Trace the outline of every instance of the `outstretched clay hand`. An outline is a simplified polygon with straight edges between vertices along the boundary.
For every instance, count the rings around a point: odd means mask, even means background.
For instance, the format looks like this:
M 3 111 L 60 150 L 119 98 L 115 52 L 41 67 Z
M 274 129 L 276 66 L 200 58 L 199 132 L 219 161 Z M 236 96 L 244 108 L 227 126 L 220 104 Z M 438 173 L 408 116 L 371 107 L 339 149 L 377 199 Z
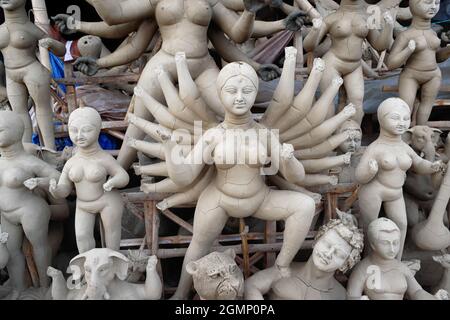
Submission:
M 57 187 L 57 181 L 54 179 L 50 179 L 49 184 L 49 191 L 52 195 L 55 191 L 56 193 Z
M 414 40 L 410 40 L 408 43 L 408 47 L 411 52 L 414 52 L 416 49 L 416 41 Z
M 8 239 L 9 234 L 5 232 L 1 232 L 0 235 L 0 244 L 6 244 Z
M 105 192 L 109 192 L 112 191 L 113 187 L 114 189 L 114 184 L 110 181 L 112 180 L 108 180 L 107 182 L 103 184 L 103 188 Z
M 74 17 L 66 14 L 59 14 L 53 17 L 52 18 L 52 19 L 59 30 L 62 34 L 67 35 L 75 34 L 77 32 L 76 28 L 76 24 L 80 22 L 76 21 Z
M 155 270 L 158 262 L 158 258 L 154 255 L 153 255 L 151 256 L 150 256 L 147 262 L 146 272 L 151 272 Z
M 323 19 L 321 18 L 316 18 L 312 20 L 313 28 L 313 29 L 318 30 L 320 29 L 323 23 Z
M 262 64 L 258 70 L 257 71 L 258 76 L 264 81 L 270 81 L 279 78 L 281 75 L 281 69 L 277 66 L 273 64 Z
M 81 72 L 86 75 L 91 76 L 95 75 L 98 71 L 99 67 L 97 63 L 97 59 L 96 59 L 92 57 L 79 57 L 74 63 L 74 65 L 75 69 Z
M 244 6 L 246 10 L 250 12 L 255 13 L 261 9 L 266 6 L 265 0 L 244 0 Z
M 433 260 L 441 265 L 443 268 L 450 269 L 450 254 L 446 254 L 438 256 L 433 256 Z
M 302 28 L 305 23 L 305 20 L 306 14 L 300 11 L 296 11 L 291 13 L 283 20 L 283 22 L 287 30 L 294 31 L 298 31 Z
M 294 149 L 292 144 L 289 144 L 283 143 L 280 153 L 281 160 L 286 161 L 292 159 L 294 156 Z
M 437 160 L 439 161 L 435 161 L 431 166 L 432 170 L 435 172 L 444 172 L 446 170 L 447 166 L 442 160 Z
M 31 178 L 23 182 L 23 185 L 28 189 L 32 191 L 33 190 L 39 186 L 39 178 Z
M 375 174 L 377 173 L 379 169 L 377 161 L 375 159 L 371 159 L 370 161 L 369 159 L 369 170 L 371 174 Z
M 441 289 L 437 291 L 434 296 L 437 298 L 435 299 L 442 300 L 450 300 L 449 294 L 446 290 L 442 289 Z

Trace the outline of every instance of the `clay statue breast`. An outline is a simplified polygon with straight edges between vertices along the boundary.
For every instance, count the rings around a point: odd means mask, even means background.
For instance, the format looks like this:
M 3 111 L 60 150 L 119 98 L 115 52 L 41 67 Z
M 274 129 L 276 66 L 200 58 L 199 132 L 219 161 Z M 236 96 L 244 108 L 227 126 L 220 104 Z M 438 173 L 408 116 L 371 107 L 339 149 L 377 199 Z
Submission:
M 212 17 L 212 9 L 208 2 L 204 0 L 164 0 L 159 2 L 156 8 L 156 20 L 160 26 L 166 26 L 175 24 L 181 22 L 185 18 L 191 22 L 198 25 L 208 26 Z
M 10 42 L 9 44 L 13 47 L 19 49 L 27 49 L 31 47 L 36 45 L 36 39 L 32 36 L 31 36 L 29 32 L 23 31 L 19 30 L 21 31 L 16 31 L 11 34 L 10 35 Z
M 330 30 L 331 35 L 336 38 L 345 38 L 350 36 L 355 35 L 361 38 L 365 38 L 368 33 L 368 29 L 367 24 L 365 20 L 362 15 L 358 14 L 348 14 L 336 13 L 336 15 L 332 21 L 332 26 Z
M 5 186 L 11 188 L 20 188 L 24 187 L 23 182 L 28 179 L 33 177 L 33 175 L 20 168 L 11 168 L 2 172 L 0 180 L 0 184 L 1 186 Z
M 69 179 L 75 183 L 78 183 L 85 179 L 90 182 L 94 182 L 106 181 L 107 173 L 104 167 L 99 165 L 93 164 L 86 165 L 75 165 L 71 168 L 69 172 Z
M 366 282 L 364 291 L 369 294 L 370 298 L 370 292 L 373 292 L 377 294 L 391 294 L 396 295 L 403 296 L 407 290 L 407 282 L 403 274 L 400 270 L 394 269 L 390 269 L 392 270 L 382 271 L 380 278 L 380 282 L 379 286 L 370 285 Z

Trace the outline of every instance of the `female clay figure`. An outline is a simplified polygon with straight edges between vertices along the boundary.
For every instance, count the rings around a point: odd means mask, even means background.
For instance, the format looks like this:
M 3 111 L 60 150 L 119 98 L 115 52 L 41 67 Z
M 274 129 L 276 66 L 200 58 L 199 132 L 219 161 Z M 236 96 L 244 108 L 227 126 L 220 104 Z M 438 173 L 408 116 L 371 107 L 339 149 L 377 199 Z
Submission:
M 24 125 L 21 119 L 16 113 L 9 111 L 0 111 L 0 118 L 0 190 L 1 194 L 0 201 L 1 220 L 2 230 L 9 234 L 7 245 L 10 256 L 7 266 L 12 285 L 18 291 L 26 290 L 25 277 L 25 259 L 22 252 L 22 245 L 24 233 L 32 245 L 34 258 L 39 276 L 40 286 L 47 287 L 48 281 L 46 270 L 50 262 L 50 250 L 48 242 L 48 227 L 51 214 L 50 208 L 43 198 L 35 194 L 25 186 L 27 180 L 35 178 L 43 178 L 48 184 L 50 179 L 55 179 L 59 178 L 59 172 L 43 161 L 26 153 L 21 140 L 24 132 Z
M 121 219 L 123 211 L 123 202 L 119 192 L 112 189 L 125 187 L 128 183 L 129 177 L 125 170 L 120 166 L 112 156 L 102 150 L 98 142 L 101 126 L 101 118 L 97 111 L 92 108 L 86 107 L 77 109 L 71 113 L 68 123 L 70 138 L 77 147 L 77 152 L 65 165 L 58 183 L 54 180 L 50 182 L 50 193 L 57 198 L 65 198 L 70 194 L 74 186 L 77 193 L 77 201 L 75 217 L 75 233 L 79 252 L 83 253 L 96 247 L 93 232 L 96 216 L 99 213 L 105 232 L 106 247 L 115 250 L 119 249 L 121 237 Z
M 411 25 L 408 29 L 398 35 L 387 60 L 387 65 L 389 69 L 395 69 L 404 65 L 399 80 L 399 95 L 409 106 L 412 111 L 418 90 L 421 89 L 420 103 L 417 110 L 417 125 L 426 125 L 441 84 L 441 71 L 437 63 L 445 61 L 450 53 L 448 48 L 439 49 L 441 41 L 431 27 L 431 19 L 439 12 L 440 0 L 411 0 L 409 3 L 413 17 Z
M 50 38 L 40 29 L 30 22 L 25 8 L 26 0 L 8 0 L 0 3 L 5 15 L 5 23 L 0 26 L 0 49 L 4 57 L 6 72 L 8 98 L 12 108 L 21 118 L 25 126 L 23 141 L 31 141 L 32 131 L 31 120 L 28 111 L 28 93 L 32 98 L 35 104 L 37 122 L 43 138 L 43 144 L 50 149 L 55 149 L 52 106 L 50 96 L 50 73 L 36 58 L 35 50 L 38 44 L 51 50 L 57 55 L 62 57 L 65 53 L 65 46 L 61 43 Z
M 162 38 L 162 48 L 149 62 L 143 72 L 138 85 L 151 96 L 157 100 L 162 101 L 162 92 L 154 70 L 158 67 L 163 67 L 176 80 L 176 73 L 174 57 L 176 52 L 185 52 L 191 74 L 195 80 L 206 103 L 219 115 L 223 115 L 223 108 L 220 103 L 214 83 L 219 71 L 214 61 L 208 52 L 208 38 L 207 33 L 209 25 L 212 21 L 233 40 L 239 43 L 246 41 L 251 36 L 256 11 L 265 5 L 262 1 L 245 0 L 246 9 L 241 16 L 223 6 L 222 2 L 215 0 L 194 0 L 182 1 L 154 0 L 150 1 L 134 0 L 117 1 L 113 0 L 86 0 L 94 7 L 105 22 L 110 25 L 116 25 L 146 19 L 151 23 L 156 19 Z M 134 160 L 136 153 L 134 149 L 123 143 L 118 160 L 124 168 L 128 168 Z M 150 116 L 141 99 L 136 97 L 134 107 L 134 114 L 148 120 Z M 143 138 L 142 132 L 133 125 L 129 125 L 126 136 L 133 138 Z M 87 66 L 93 65 L 87 62 Z
M 289 145 L 280 145 L 279 141 L 268 129 L 252 120 L 251 108 L 255 100 L 258 88 L 258 75 L 249 65 L 242 63 L 231 63 L 224 67 L 219 74 L 217 81 L 217 89 L 226 112 L 224 122 L 214 128 L 207 130 L 199 140 L 188 157 L 175 158 L 179 148 L 175 141 L 171 141 L 170 135 L 161 134 L 168 173 L 173 182 L 179 185 L 188 185 L 199 176 L 206 164 L 214 164 L 216 172 L 212 180 L 202 192 L 198 200 L 194 218 L 194 227 L 193 238 L 185 257 L 180 282 L 173 298 L 186 298 L 190 290 L 192 278 L 186 271 L 186 265 L 206 255 L 214 242 L 220 234 L 229 216 L 236 217 L 245 217 L 252 216 L 267 220 L 285 220 L 286 224 L 284 242 L 275 264 L 283 275 L 289 274 L 289 265 L 300 247 L 309 229 L 315 210 L 315 204 L 312 198 L 297 192 L 289 191 L 271 190 L 265 183 L 261 170 L 270 157 L 272 165 L 277 165 L 287 180 L 294 183 L 302 181 L 305 176 L 303 166 L 293 155 L 293 148 Z M 232 142 L 237 138 L 243 143 L 237 145 Z
M 380 134 L 377 140 L 368 146 L 364 153 L 356 170 L 356 180 L 362 185 L 359 191 L 359 204 L 365 232 L 369 224 L 379 216 L 381 205 L 383 204 L 386 215 L 396 223 L 401 232 L 400 245 L 397 258 L 401 259 L 407 228 L 407 217 L 402 189 L 405 182 L 406 172 L 412 167 L 417 174 L 431 174 L 444 169 L 441 161 L 431 162 L 421 158 L 411 147 L 402 140 L 402 136 L 410 126 L 410 111 L 407 103 L 398 98 L 389 98 L 378 107 L 377 114 L 380 125 Z
M 320 88 L 322 91 L 327 88 L 335 77 L 340 76 L 344 79 L 344 84 L 349 102 L 353 103 L 357 111 L 353 119 L 360 124 L 364 115 L 363 108 L 364 85 L 363 72 L 361 62 L 363 51 L 362 46 L 365 39 L 378 51 L 382 51 L 388 48 L 391 41 L 394 21 L 387 11 L 383 15 L 384 20 L 382 32 L 370 27 L 367 22 L 366 3 L 362 0 L 342 0 L 339 8 L 336 12 L 329 15 L 323 19 L 313 19 L 313 28 L 304 40 L 304 47 L 306 51 L 311 51 L 315 49 L 325 37 L 328 33 L 330 35 L 332 42 L 331 48 L 323 57 L 327 67 L 326 72 L 320 83 Z M 329 117 L 335 114 L 334 105 L 329 108 Z
M 348 299 L 392 300 L 403 300 L 406 293 L 410 300 L 448 300 L 448 293 L 444 290 L 439 290 L 434 296 L 425 291 L 416 280 L 407 265 L 396 259 L 401 249 L 401 231 L 393 221 L 385 218 L 380 218 L 371 222 L 367 230 L 368 234 L 368 244 L 372 249 L 371 254 L 362 260 L 353 270 L 347 285 Z
M 245 300 L 263 300 L 263 295 L 268 294 L 270 299 L 309 300 L 346 300 L 346 289 L 333 277 L 337 270 L 344 272 L 351 269 L 359 261 L 363 246 L 363 236 L 355 225 L 340 219 L 330 220 L 330 221 L 320 229 L 316 236 L 316 241 L 311 255 L 306 263 L 293 263 L 291 267 L 292 271 L 291 277 L 282 278 L 279 271 L 273 267 L 266 269 L 255 274 L 245 281 Z

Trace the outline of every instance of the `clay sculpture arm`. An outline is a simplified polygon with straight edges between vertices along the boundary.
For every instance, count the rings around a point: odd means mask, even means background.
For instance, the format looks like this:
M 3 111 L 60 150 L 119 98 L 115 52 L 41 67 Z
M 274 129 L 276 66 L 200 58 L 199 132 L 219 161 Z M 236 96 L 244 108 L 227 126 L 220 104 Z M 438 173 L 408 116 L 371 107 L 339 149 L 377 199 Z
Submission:
M 386 61 L 387 67 L 391 70 L 398 68 L 405 64 L 410 57 L 414 53 L 416 46 L 415 40 L 411 40 L 404 35 L 404 33 L 400 33 L 395 40 L 393 46 L 389 55 Z
M 435 296 L 425 291 L 422 287 L 417 281 L 411 271 L 406 267 L 404 267 L 403 273 L 404 273 L 407 283 L 408 287 L 407 289 L 407 293 L 408 297 L 412 300 L 442 300 L 441 295 L 442 293 L 438 291 Z M 447 298 L 444 300 L 448 300 L 448 295 L 447 293 Z M 441 290 L 444 291 L 445 293 L 445 290 Z
M 364 292 L 364 288 L 367 277 L 367 271 L 366 263 L 363 261 L 356 265 L 356 266 L 353 270 L 349 278 L 347 285 L 347 298 L 350 300 L 361 300 Z
M 302 160 L 305 159 L 319 159 L 327 156 L 330 152 L 339 147 L 340 143 L 341 144 L 349 138 L 348 132 L 344 132 L 337 134 L 330 137 L 326 140 L 320 144 L 316 146 L 310 148 L 297 150 L 294 153 L 295 157 Z
M 419 156 L 417 154 L 412 148 L 405 144 L 405 145 L 408 149 L 408 154 L 411 156 L 412 160 L 412 167 L 415 172 L 419 174 L 430 174 L 435 173 L 441 171 L 443 171 L 445 165 L 444 165 L 442 161 L 431 162 L 422 158 Z
M 375 158 L 373 152 L 369 146 L 364 153 L 355 171 L 355 176 L 358 183 L 363 184 L 367 184 L 377 175 L 378 171 L 378 163 Z
M 158 0 L 148 0 L 144 1 L 140 0 L 127 0 L 123 1 L 109 0 L 85 0 L 94 7 L 101 18 L 109 25 L 115 25 L 143 19 L 153 16 Z
M 280 271 L 276 267 L 273 267 L 260 271 L 253 275 L 245 281 L 244 286 L 245 286 L 244 297 L 245 300 L 264 300 L 263 295 L 268 293 L 272 286 L 274 282 L 281 278 Z
M 375 29 L 370 29 L 368 36 L 368 41 L 377 51 L 381 51 L 385 50 L 389 48 L 393 38 L 394 22 L 392 17 L 389 12 L 384 12 L 383 16 L 384 24 L 383 28 L 381 32 Z
M 91 76 L 97 73 L 98 69 L 109 68 L 126 64 L 138 59 L 145 51 L 150 43 L 157 29 L 157 25 L 156 22 L 146 20 L 141 23 L 136 33 L 131 37 L 131 41 L 127 44 L 119 48 L 114 52 L 97 60 L 92 57 L 81 57 L 76 60 L 74 64 L 75 68 L 84 73 Z
M 283 144 L 282 146 L 277 142 L 275 142 L 276 137 L 273 137 L 272 142 L 272 147 L 275 147 L 270 149 L 272 153 L 271 158 L 272 164 L 279 165 L 279 169 L 281 173 L 288 182 L 296 184 L 301 184 L 305 177 L 305 171 L 303 165 L 294 156 L 294 149 L 292 145 L 288 144 Z M 275 163 L 279 160 L 279 164 Z M 274 158 L 274 151 L 276 156 Z
M 70 179 L 68 175 L 68 170 L 69 172 L 70 168 L 67 163 L 64 167 L 58 182 L 56 182 L 56 179 L 51 179 L 49 183 L 49 191 L 52 196 L 57 199 L 61 198 L 65 198 L 70 195 L 70 194 L 73 189 L 73 183 Z
M 60 57 L 64 56 L 66 52 L 66 49 L 64 44 L 54 39 L 50 38 L 46 36 L 39 41 L 39 46 L 40 46 L 50 51 L 57 56 Z
M 302 18 L 306 15 L 302 12 L 298 10 L 291 13 L 285 18 L 280 20 L 274 21 L 263 21 L 257 20 L 254 24 L 252 36 L 254 38 L 259 38 L 268 36 L 280 31 L 286 30 L 293 31 L 299 31 L 304 23 Z
M 157 271 L 156 264 L 157 266 L 158 261 L 156 256 L 151 256 L 148 260 L 146 270 L 146 279 L 144 287 L 145 295 L 144 293 L 144 298 L 148 300 L 159 300 L 162 295 L 162 289 L 163 289 L 161 280 Z
M 67 282 L 63 275 L 61 271 L 49 266 L 47 270 L 47 275 L 52 278 L 51 291 L 51 295 L 53 300 L 67 300 L 68 298 L 69 289 L 67 287 Z
M 449 45 L 445 46 L 447 47 L 441 48 L 436 52 L 436 58 L 438 63 L 440 63 L 446 61 L 450 56 L 450 47 Z
M 109 178 L 103 186 L 104 190 L 108 192 L 113 189 L 122 188 L 126 186 L 129 182 L 129 177 L 128 173 L 124 170 L 114 158 L 108 154 L 106 154 L 107 158 L 103 163 L 108 172 Z
M 314 50 L 321 42 L 325 37 L 329 31 L 329 27 L 325 20 L 321 18 L 315 18 L 311 21 L 313 22 L 313 26 L 304 40 L 303 45 L 306 52 L 310 52 Z
M 306 187 L 310 187 L 330 184 L 331 185 L 337 185 L 338 181 L 338 177 L 333 175 L 315 174 L 306 174 L 304 179 L 303 180 L 300 184 L 302 186 Z
M 304 160 L 300 161 L 305 169 L 306 173 L 318 173 L 329 169 L 346 165 L 350 164 L 351 156 L 351 152 L 344 154 L 338 156 L 328 157 L 320 159 L 316 159 Z

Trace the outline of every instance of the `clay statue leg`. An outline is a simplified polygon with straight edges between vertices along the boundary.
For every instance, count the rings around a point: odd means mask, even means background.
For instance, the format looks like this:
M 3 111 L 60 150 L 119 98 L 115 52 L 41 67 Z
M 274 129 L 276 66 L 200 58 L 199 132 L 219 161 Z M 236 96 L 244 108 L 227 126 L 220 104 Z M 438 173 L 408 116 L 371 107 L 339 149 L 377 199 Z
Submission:
M 382 200 L 378 194 L 372 189 L 367 189 L 362 186 L 359 192 L 359 201 L 360 213 L 362 220 L 364 235 L 365 239 L 364 244 L 364 252 L 366 256 L 371 250 L 368 240 L 367 236 L 368 226 L 372 221 L 377 219 L 379 215 L 382 203 Z
M 1 219 L 2 232 L 8 233 L 7 248 L 10 254 L 10 258 L 7 264 L 7 269 L 13 286 L 16 290 L 21 291 L 26 289 L 25 278 L 25 258 L 22 251 L 23 235 L 23 231 L 21 227 L 16 225 L 12 224 L 6 219 L 5 219 L 2 214 Z
M 334 67 L 331 62 L 326 61 L 325 64 L 326 66 L 319 86 L 321 94 L 323 94 L 330 85 L 335 78 L 341 77 L 341 75 Z M 330 118 L 334 116 L 336 112 L 335 104 L 333 102 L 330 106 L 326 119 Z
M 100 213 L 103 226 L 105 230 L 105 239 L 106 247 L 117 251 L 120 249 L 121 231 L 121 225 L 123 210 L 124 206 L 119 194 L 116 195 L 120 198 L 113 200 L 109 202 L 108 206 L 104 209 Z
M 22 141 L 27 142 L 31 142 L 32 136 L 32 125 L 29 113 L 28 112 L 28 92 L 26 87 L 24 84 L 16 82 L 13 80 L 7 77 L 7 88 L 8 98 L 11 105 L 13 111 L 20 116 L 24 124 L 25 128 Z
M 228 216 L 224 209 L 218 206 L 220 195 L 218 191 L 209 187 L 203 192 L 198 201 L 194 216 L 193 233 L 192 240 L 187 250 L 183 263 L 180 280 L 176 291 L 172 299 L 187 299 L 192 283 L 192 277 L 186 272 L 186 266 L 189 262 L 194 261 L 206 255 L 210 250 L 214 242 L 218 237 L 222 231 L 228 219 Z
M 399 80 L 399 97 L 407 103 L 411 110 L 412 111 L 413 111 L 414 103 L 416 99 L 417 93 L 418 90 L 420 85 L 419 85 L 418 81 L 409 74 L 408 70 L 404 70 L 400 75 Z
M 83 253 L 92 249 L 95 248 L 95 241 L 93 233 L 95 224 L 95 220 L 96 216 L 81 209 L 77 207 L 75 215 L 75 231 L 77 246 L 79 253 Z
M 213 68 L 210 68 L 202 72 L 195 80 L 202 97 L 208 106 L 217 114 L 223 116 L 224 114 L 224 108 L 221 103 L 218 93 L 216 85 L 216 81 L 219 73 L 219 71 L 217 67 Z
M 56 150 L 54 134 L 53 113 L 50 92 L 50 73 L 39 63 L 37 63 L 32 65 L 24 78 L 24 82 L 28 89 L 29 93 L 35 104 L 36 119 L 43 139 L 42 143 L 45 147 Z
M 406 237 L 407 229 L 407 217 L 405 203 L 403 197 L 393 201 L 384 202 L 384 206 L 385 212 L 387 217 L 396 223 L 400 230 L 401 235 L 399 252 L 397 256 L 397 260 L 401 260 L 402 255 Z
M 315 212 L 315 201 L 310 197 L 295 191 L 279 190 L 270 190 L 261 206 L 253 216 L 265 220 L 285 220 L 284 240 L 279 254 L 276 261 L 277 267 L 288 268 L 301 246 L 310 228 Z
M 37 204 L 31 208 L 27 208 L 27 214 L 22 216 L 21 223 L 25 235 L 33 247 L 33 256 L 39 276 L 40 287 L 48 287 L 49 283 L 49 279 L 47 275 L 47 269 L 51 261 L 51 250 L 48 238 L 48 229 L 50 217 L 50 210 L 46 203 L 44 204 Z
M 361 125 L 362 120 L 364 116 L 363 106 L 364 90 L 364 80 L 362 66 L 357 68 L 357 69 L 343 77 L 344 79 L 344 87 L 345 87 L 349 103 L 353 103 L 356 110 L 356 112 L 352 118 Z
M 417 113 L 417 118 L 416 125 L 426 125 L 428 121 L 430 115 L 435 102 L 435 100 L 439 92 L 441 83 L 441 76 L 437 76 L 428 82 L 422 85 L 421 90 L 421 98 Z

